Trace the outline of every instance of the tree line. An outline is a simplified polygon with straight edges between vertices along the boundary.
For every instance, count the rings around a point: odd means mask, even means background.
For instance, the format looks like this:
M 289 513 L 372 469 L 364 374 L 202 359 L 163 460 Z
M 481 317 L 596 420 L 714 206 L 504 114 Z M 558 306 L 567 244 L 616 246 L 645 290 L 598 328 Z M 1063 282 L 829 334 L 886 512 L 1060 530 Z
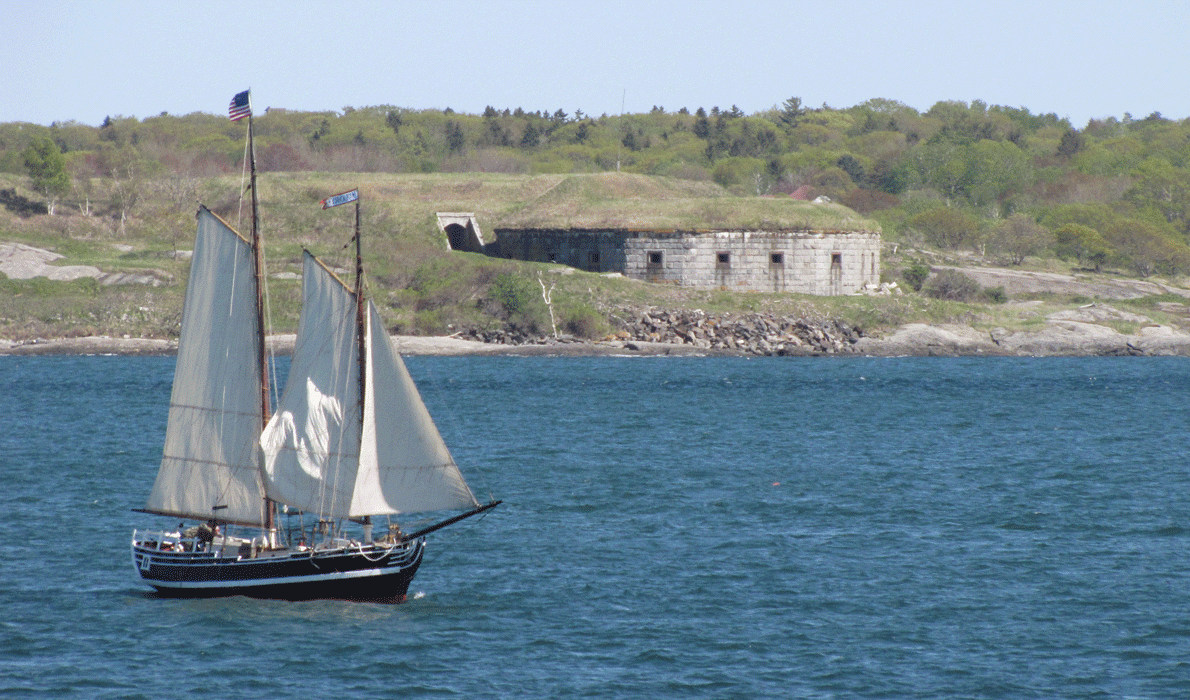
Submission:
M 948 250 L 975 250 L 1017 265 L 1029 256 L 1055 254 L 1088 268 L 1119 267 L 1141 275 L 1190 275 L 1190 120 L 1170 120 L 1156 113 L 1138 119 L 1128 115 L 1092 120 L 1078 128 L 1055 114 L 1033 114 L 1026 108 L 942 100 L 923 113 L 893 99 L 872 99 L 849 108 L 809 107 L 793 96 L 768 110 L 748 115 L 736 106 L 670 110 L 658 105 L 644 113 L 591 116 L 580 111 L 487 108 L 480 114 L 380 106 L 311 113 L 273 108 L 255 117 L 257 164 L 261 171 L 554 173 L 622 171 L 716 182 L 741 196 L 829 197 L 881 222 L 887 239 Z M 116 227 L 126 224 L 146 183 L 185 190 L 188 180 L 240 172 L 244 153 L 243 126 L 221 116 L 201 113 L 179 116 L 164 114 L 147 118 L 112 116 L 97 127 L 72 122 L 0 124 L 0 172 L 27 177 L 50 214 L 101 207 Z M 11 209 L 20 198 L 9 191 L 3 201 Z

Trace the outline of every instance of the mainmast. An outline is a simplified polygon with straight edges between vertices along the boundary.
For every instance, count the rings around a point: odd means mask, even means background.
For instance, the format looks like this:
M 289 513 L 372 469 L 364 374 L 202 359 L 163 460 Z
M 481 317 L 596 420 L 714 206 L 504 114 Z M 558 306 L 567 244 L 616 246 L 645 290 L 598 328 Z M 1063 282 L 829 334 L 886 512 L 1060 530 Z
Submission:
M 266 339 L 264 284 L 265 273 L 263 247 L 259 224 L 259 204 L 253 133 L 253 120 L 249 91 L 235 95 L 229 114 L 233 120 L 246 115 L 248 120 L 248 154 L 250 166 L 251 213 L 251 238 L 255 269 L 256 293 L 258 372 L 261 390 L 261 431 L 267 425 L 271 415 L 269 373 Z M 276 503 L 265 495 L 265 529 L 269 532 L 270 544 L 274 544 L 272 532 L 276 529 Z
M 261 407 L 262 429 L 267 424 L 271 414 L 267 352 L 266 343 L 265 307 L 263 286 L 265 273 L 262 241 L 259 228 L 259 206 L 257 186 L 257 174 L 254 153 L 252 115 L 248 116 L 249 151 L 250 157 L 250 181 L 252 212 L 251 226 L 253 251 L 255 261 L 259 372 L 261 384 Z

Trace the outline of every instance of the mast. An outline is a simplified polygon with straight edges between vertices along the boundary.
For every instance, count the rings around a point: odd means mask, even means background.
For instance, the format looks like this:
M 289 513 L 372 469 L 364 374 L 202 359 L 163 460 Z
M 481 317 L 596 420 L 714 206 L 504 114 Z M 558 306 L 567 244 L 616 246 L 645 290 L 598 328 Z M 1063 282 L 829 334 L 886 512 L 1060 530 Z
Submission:
M 357 196 L 355 200 L 355 215 L 354 234 L 356 253 L 356 276 L 355 283 L 357 339 L 359 372 L 359 402 L 361 426 L 363 420 L 365 396 L 367 383 L 366 372 L 367 364 L 366 357 L 365 304 L 363 292 L 363 274 L 360 213 L 360 202 Z
M 259 227 L 259 206 L 253 134 L 253 118 L 249 107 L 248 117 L 248 129 L 252 215 L 251 220 L 252 246 L 255 263 L 256 292 L 258 367 L 261 389 L 261 431 L 268 423 L 271 412 L 270 408 L 268 362 L 265 332 L 264 275 L 264 259 L 262 243 Z M 274 501 L 265 496 L 265 529 L 271 533 L 275 530 L 276 506 Z M 270 545 L 273 537 L 270 533 Z
M 365 326 L 365 305 L 363 291 L 363 276 L 360 201 L 357 194 L 354 204 L 355 214 L 354 234 L 356 253 L 356 277 L 355 282 L 357 351 L 358 361 L 360 434 L 362 439 L 364 426 L 367 379 L 367 354 Z M 365 515 L 363 519 L 364 538 L 366 542 L 372 542 L 372 524 L 370 515 Z

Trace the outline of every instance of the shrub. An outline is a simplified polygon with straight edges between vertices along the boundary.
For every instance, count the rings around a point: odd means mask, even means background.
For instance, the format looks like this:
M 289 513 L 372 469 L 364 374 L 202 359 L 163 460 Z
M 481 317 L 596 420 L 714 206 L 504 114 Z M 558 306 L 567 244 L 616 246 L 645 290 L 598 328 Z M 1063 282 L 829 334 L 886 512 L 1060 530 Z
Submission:
M 567 313 L 562 325 L 564 330 L 569 334 L 586 339 L 593 340 L 601 339 L 609 334 L 610 328 L 606 318 L 590 305 L 583 303 L 573 308 Z
M 855 189 L 843 195 L 840 199 L 841 203 L 858 212 L 865 215 L 875 211 L 893 208 L 899 204 L 900 200 L 894 195 L 879 190 L 861 189 Z
M 1007 302 L 1007 295 L 1003 286 L 999 287 L 991 288 L 985 288 L 982 293 L 985 299 L 991 303 L 1002 304 Z
M 535 333 L 548 326 L 546 319 L 547 310 L 538 284 L 525 276 L 508 273 L 500 273 L 493 281 L 488 290 L 489 297 L 503 308 L 504 319 L 512 326 L 530 333 Z
M 954 270 L 942 270 L 929 278 L 923 286 L 924 293 L 933 298 L 956 301 L 968 301 L 979 295 L 980 287 L 976 281 L 964 273 Z
M 521 276 L 509 273 L 501 273 L 495 277 L 489 288 L 490 297 L 501 305 L 507 315 L 510 317 L 527 312 L 538 295 L 538 291 L 531 281 Z
M 920 264 L 916 264 L 902 270 L 902 276 L 910 287 L 915 291 L 921 291 L 923 285 L 930 273 L 930 267 Z
M 415 313 L 413 324 L 415 331 L 420 335 L 438 335 L 443 334 L 446 330 L 446 324 L 439 309 L 431 309 L 429 310 L 422 310 Z

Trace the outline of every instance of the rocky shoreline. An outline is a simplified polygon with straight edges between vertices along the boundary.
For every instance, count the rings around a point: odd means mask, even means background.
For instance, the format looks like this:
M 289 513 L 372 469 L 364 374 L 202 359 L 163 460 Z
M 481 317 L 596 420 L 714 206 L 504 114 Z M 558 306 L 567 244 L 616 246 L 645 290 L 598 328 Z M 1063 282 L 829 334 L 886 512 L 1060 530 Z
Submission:
M 1146 317 L 1122 311 L 1105 304 L 1089 304 L 1080 308 L 1051 314 L 1037 331 L 994 329 L 985 332 L 964 325 L 911 323 L 879 338 L 831 319 L 818 320 L 759 313 L 740 314 L 648 309 L 630 314 L 611 338 L 590 342 L 569 336 L 542 337 L 507 331 L 467 331 L 451 336 L 393 336 L 400 353 L 408 355 L 611 355 L 828 356 L 1190 356 L 1190 333 L 1152 322 Z M 176 340 L 86 337 L 21 341 L 0 340 L 0 355 L 162 355 L 176 353 Z M 294 335 L 277 335 L 269 338 L 271 350 L 282 355 L 293 351 Z M 1111 328 L 1112 323 L 1137 327 L 1135 333 L 1123 334 Z

